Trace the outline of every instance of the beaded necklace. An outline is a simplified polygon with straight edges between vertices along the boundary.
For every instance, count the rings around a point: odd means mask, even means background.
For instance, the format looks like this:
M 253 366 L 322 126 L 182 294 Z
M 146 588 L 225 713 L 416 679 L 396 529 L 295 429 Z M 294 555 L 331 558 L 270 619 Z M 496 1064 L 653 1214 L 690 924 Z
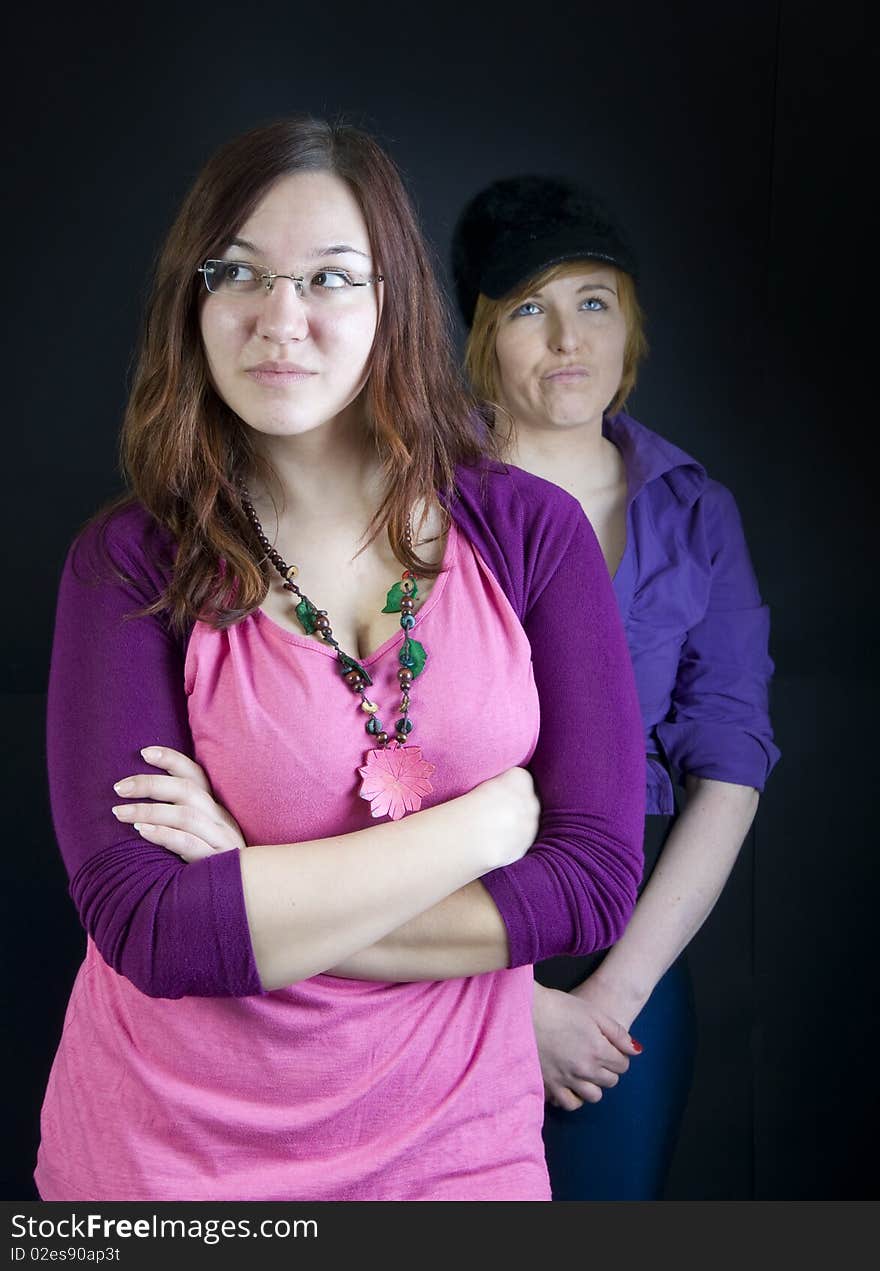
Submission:
M 413 681 L 421 674 L 428 658 L 424 646 L 411 635 L 416 623 L 415 606 L 419 590 L 415 575 L 407 569 L 388 592 L 382 613 L 399 613 L 404 639 L 398 654 L 399 668 L 396 676 L 401 690 L 400 715 L 395 724 L 393 739 L 378 717 L 379 705 L 366 697 L 366 688 L 374 682 L 362 664 L 342 650 L 334 636 L 327 612 L 316 607 L 294 581 L 299 571 L 295 565 L 288 565 L 268 540 L 247 491 L 242 488 L 241 495 L 243 509 L 268 559 L 282 578 L 284 588 L 296 597 L 295 616 L 306 635 L 316 635 L 336 651 L 337 667 L 344 682 L 360 700 L 360 708 L 368 717 L 364 728 L 375 744 L 365 755 L 365 764 L 357 769 L 362 779 L 359 796 L 369 802 L 373 818 L 386 815 L 393 820 L 401 819 L 407 812 L 420 810 L 422 798 L 434 791 L 429 779 L 436 767 L 424 759 L 420 747 L 406 744 L 414 726 L 410 714 L 410 692 Z M 411 518 L 407 518 L 405 534 L 406 545 L 412 552 L 413 544 Z

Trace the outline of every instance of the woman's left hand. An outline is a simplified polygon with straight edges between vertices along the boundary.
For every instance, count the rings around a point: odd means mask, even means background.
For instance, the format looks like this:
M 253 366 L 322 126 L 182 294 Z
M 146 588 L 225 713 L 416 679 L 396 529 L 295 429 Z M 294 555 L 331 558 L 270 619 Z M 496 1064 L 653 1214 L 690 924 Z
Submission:
M 595 1103 L 601 1099 L 605 1090 L 613 1088 L 629 1068 L 630 1059 L 640 1053 L 641 1046 L 632 1039 L 624 1025 L 588 998 L 589 979 L 575 992 L 566 993 L 534 984 L 533 1018 L 547 1102 L 567 1111 L 575 1111 L 585 1102 Z
M 176 750 L 165 747 L 148 747 L 140 752 L 151 766 L 163 769 L 170 775 L 137 774 L 124 779 L 113 787 L 117 794 L 129 799 L 150 800 L 116 805 L 112 810 L 119 821 L 133 825 L 142 837 L 175 853 L 188 862 L 222 852 L 241 849 L 246 845 L 237 822 L 214 798 L 204 769 L 196 762 Z

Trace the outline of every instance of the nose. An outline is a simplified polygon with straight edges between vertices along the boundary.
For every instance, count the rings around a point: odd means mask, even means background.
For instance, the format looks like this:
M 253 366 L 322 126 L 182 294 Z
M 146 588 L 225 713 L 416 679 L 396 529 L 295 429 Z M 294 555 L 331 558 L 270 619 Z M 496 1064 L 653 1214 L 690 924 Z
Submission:
M 260 308 L 257 323 L 257 334 L 268 342 L 280 345 L 305 339 L 309 330 L 307 307 L 296 282 L 286 277 L 276 277 L 271 290 L 260 298 Z
M 580 346 L 581 338 L 576 319 L 573 315 L 557 313 L 549 324 L 548 341 L 554 351 L 565 354 L 574 353 Z

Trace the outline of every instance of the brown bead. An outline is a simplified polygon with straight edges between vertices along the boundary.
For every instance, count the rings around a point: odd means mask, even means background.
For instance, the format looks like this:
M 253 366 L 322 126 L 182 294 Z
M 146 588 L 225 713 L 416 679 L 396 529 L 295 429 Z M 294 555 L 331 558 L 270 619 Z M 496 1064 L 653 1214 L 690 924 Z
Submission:
M 409 597 L 404 596 L 400 601 L 400 609 L 403 614 L 412 613 L 414 609 L 414 601 Z
M 399 683 L 403 688 L 411 684 L 413 680 L 413 672 L 407 668 L 403 668 L 398 671 L 398 679 Z
M 331 627 L 329 619 L 326 615 L 318 614 L 314 620 L 314 625 L 317 630 L 322 633 L 330 631 Z
M 357 670 L 352 669 L 343 676 L 344 681 L 351 687 L 354 689 L 359 687 L 363 687 L 364 683 L 363 678 Z
M 388 734 L 384 731 L 380 731 L 376 736 L 376 741 L 380 746 L 384 746 L 388 741 Z

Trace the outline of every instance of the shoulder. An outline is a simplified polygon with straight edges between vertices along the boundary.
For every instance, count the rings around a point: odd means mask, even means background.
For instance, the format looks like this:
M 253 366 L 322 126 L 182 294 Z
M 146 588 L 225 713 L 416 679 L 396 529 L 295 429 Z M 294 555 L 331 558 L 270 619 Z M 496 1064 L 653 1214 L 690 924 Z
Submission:
M 459 504 L 462 513 L 476 521 L 484 521 L 491 528 L 516 528 L 532 532 L 538 530 L 549 535 L 570 533 L 572 527 L 585 518 L 577 500 L 558 486 L 522 469 L 495 461 L 486 460 L 476 465 L 459 465 L 456 470 L 455 502 Z M 450 507 L 454 514 L 454 503 Z
M 700 504 L 704 514 L 716 520 L 739 520 L 739 512 L 736 500 L 731 490 L 720 482 L 708 477 L 700 497 Z
M 644 500 L 658 509 L 665 506 L 671 511 L 678 510 L 680 518 L 687 522 L 697 519 L 717 524 L 739 524 L 739 514 L 734 496 L 728 488 L 710 476 L 703 464 L 676 444 L 622 412 L 605 420 L 605 432 L 617 445 L 624 457 L 630 489 L 635 500 Z
M 691 508 L 704 492 L 708 478 L 705 468 L 700 462 L 676 444 L 623 412 L 604 418 L 603 432 L 615 445 L 623 457 L 631 501 L 674 502 L 685 508 Z
M 143 588 L 155 596 L 165 589 L 172 573 L 176 547 L 173 537 L 140 502 L 129 495 L 115 501 L 94 515 L 76 536 L 69 550 L 65 570 L 74 574 L 78 581 L 98 585 L 116 582 Z
M 565 560 L 581 566 L 579 573 L 605 570 L 596 538 L 578 501 L 558 486 L 521 469 L 495 461 L 485 460 L 476 465 L 460 465 L 456 470 L 455 490 L 443 498 L 457 527 L 465 533 L 498 580 L 521 619 Z
M 742 521 L 735 497 L 729 488 L 718 481 L 706 476 L 699 494 L 688 508 L 682 520 L 687 537 L 695 546 L 698 541 L 703 545 L 711 560 L 721 549 L 728 548 L 742 540 L 744 536 Z

